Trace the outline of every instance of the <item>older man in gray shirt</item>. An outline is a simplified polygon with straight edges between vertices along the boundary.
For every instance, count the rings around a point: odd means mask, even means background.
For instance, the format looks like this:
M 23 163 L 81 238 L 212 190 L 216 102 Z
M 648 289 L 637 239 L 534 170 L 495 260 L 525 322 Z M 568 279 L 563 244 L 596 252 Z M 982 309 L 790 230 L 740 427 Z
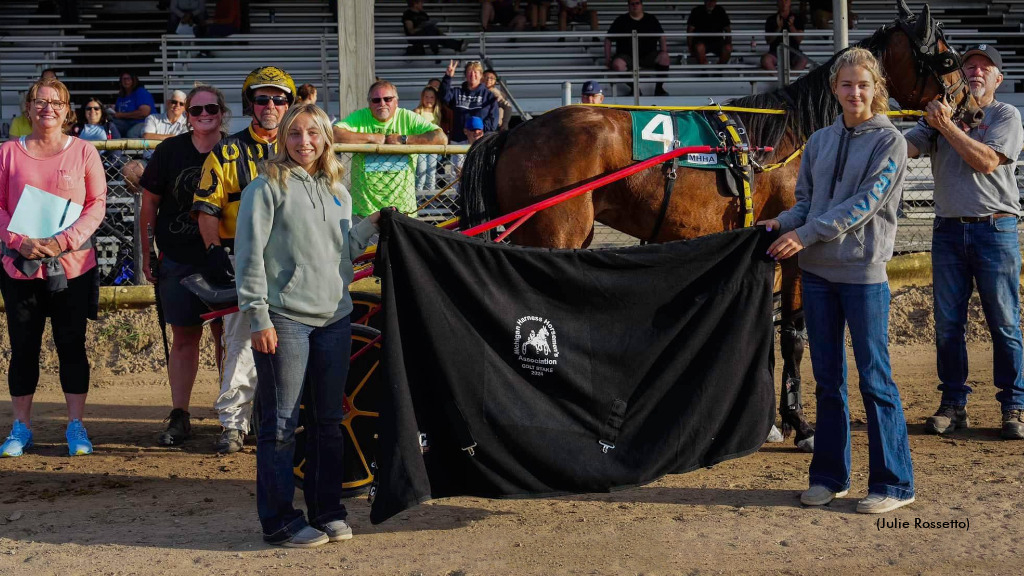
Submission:
M 1021 264 L 1016 222 L 1021 213 L 1019 193 L 1013 176 L 1016 160 L 1024 145 L 1024 130 L 1017 108 L 995 100 L 995 92 L 1003 79 L 1001 54 L 992 46 L 983 44 L 966 50 L 963 68 L 972 94 L 984 112 L 983 122 L 970 129 L 951 119 L 951 108 L 939 100 L 928 104 L 925 122 L 906 133 L 909 157 L 930 154 L 935 186 L 934 192 L 935 214 L 932 245 L 933 290 L 938 372 L 942 394 L 939 409 L 925 424 L 930 432 L 941 434 L 970 426 L 966 406 L 971 387 L 967 386 L 968 360 L 965 339 L 968 301 L 976 284 L 993 342 L 994 382 L 1002 409 L 1002 439 L 1024 439 L 1024 349 L 1019 321 L 1019 283 Z

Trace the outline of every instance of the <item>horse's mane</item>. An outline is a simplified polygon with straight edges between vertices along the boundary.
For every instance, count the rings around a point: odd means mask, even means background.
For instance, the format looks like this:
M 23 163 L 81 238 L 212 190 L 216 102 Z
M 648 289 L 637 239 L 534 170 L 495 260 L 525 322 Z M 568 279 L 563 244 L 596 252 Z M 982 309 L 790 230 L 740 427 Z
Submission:
M 729 106 L 763 109 L 782 109 L 788 111 L 783 115 L 748 113 L 737 113 L 747 132 L 751 145 L 766 146 L 778 146 L 787 131 L 791 130 L 800 142 L 805 142 L 812 133 L 833 123 L 837 115 L 841 113 L 841 106 L 832 94 L 829 80 L 831 67 L 841 51 L 826 62 L 791 84 L 771 91 L 735 99 L 729 102 Z M 868 49 L 877 56 L 884 47 L 888 30 L 888 25 L 876 31 L 872 36 L 861 41 L 858 46 Z M 762 155 L 756 160 L 763 163 L 771 155 Z

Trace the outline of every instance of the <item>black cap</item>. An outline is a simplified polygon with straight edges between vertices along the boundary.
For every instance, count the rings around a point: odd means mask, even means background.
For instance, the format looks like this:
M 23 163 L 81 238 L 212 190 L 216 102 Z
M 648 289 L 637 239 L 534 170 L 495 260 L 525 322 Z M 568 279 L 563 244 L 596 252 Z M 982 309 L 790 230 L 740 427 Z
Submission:
M 969 56 L 976 54 L 980 54 L 986 56 L 1000 71 L 1003 67 L 1002 59 L 1000 54 L 995 47 L 989 44 L 979 44 L 967 48 L 962 55 L 962 60 L 966 61 Z

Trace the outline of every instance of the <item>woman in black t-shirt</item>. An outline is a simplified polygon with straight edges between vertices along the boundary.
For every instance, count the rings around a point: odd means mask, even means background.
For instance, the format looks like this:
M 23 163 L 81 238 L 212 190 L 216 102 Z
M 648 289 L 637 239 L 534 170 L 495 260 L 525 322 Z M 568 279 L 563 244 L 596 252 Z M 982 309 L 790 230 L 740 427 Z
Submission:
M 140 234 L 145 247 L 151 244 L 150 232 L 154 231 L 160 254 L 158 263 L 150 261 L 149 249 L 142 250 L 143 266 L 147 279 L 156 285 L 166 322 L 171 325 L 173 338 L 168 368 L 172 405 L 167 428 L 157 440 L 162 445 L 178 445 L 190 435 L 191 428 L 188 410 L 192 388 L 197 374 L 203 322 L 200 316 L 207 308 L 180 284 L 181 279 L 200 271 L 205 262 L 205 250 L 197 223 L 190 215 L 192 200 L 200 179 L 202 165 L 208 154 L 225 134 L 229 110 L 221 91 L 211 86 L 199 85 L 189 93 L 186 100 L 187 120 L 191 131 L 163 141 L 155 150 L 140 180 L 143 196 L 140 218 Z M 212 329 L 218 361 L 220 357 L 220 324 L 212 324 Z

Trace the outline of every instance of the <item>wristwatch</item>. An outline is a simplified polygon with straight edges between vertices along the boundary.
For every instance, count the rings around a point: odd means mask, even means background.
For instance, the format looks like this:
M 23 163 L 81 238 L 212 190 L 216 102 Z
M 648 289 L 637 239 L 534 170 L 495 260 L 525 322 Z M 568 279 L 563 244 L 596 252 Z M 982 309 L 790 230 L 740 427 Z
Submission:
M 400 143 L 403 145 L 407 144 L 408 136 L 406 135 L 401 135 L 399 138 Z

